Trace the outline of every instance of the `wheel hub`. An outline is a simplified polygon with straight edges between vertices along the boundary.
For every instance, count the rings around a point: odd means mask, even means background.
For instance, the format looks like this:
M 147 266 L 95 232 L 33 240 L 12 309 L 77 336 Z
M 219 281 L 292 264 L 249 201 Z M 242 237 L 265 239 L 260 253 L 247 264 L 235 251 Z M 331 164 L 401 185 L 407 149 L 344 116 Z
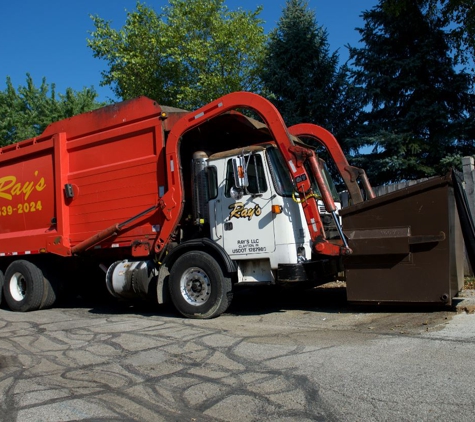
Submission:
M 25 279 L 21 273 L 15 273 L 11 279 L 10 282 L 10 291 L 11 295 L 14 300 L 19 302 L 23 300 L 25 298 L 26 292 L 26 283 Z
M 207 274 L 201 269 L 197 267 L 191 267 L 184 272 L 180 281 L 181 290 L 183 297 L 189 305 L 198 306 L 203 305 L 209 299 L 211 291 L 211 283 Z

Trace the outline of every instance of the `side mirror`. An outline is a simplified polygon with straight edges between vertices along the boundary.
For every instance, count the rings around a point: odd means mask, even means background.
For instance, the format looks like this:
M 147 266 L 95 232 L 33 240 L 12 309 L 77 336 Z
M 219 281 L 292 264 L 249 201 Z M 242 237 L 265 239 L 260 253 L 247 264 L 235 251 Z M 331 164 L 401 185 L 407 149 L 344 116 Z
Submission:
M 247 188 L 249 184 L 248 179 L 246 162 L 244 156 L 233 157 L 232 159 L 234 178 L 234 183 L 236 188 L 241 189 Z
M 233 200 L 237 201 L 241 199 L 244 195 L 244 191 L 242 188 L 238 188 L 234 186 L 230 188 L 230 195 Z

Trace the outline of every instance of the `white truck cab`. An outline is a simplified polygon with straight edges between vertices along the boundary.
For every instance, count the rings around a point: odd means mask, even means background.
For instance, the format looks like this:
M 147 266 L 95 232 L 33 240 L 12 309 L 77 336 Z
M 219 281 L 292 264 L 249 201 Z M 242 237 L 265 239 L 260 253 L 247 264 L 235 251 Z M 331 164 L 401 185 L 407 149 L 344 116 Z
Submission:
M 238 266 L 238 283 L 275 283 L 277 277 L 282 280 L 293 278 L 296 274 L 296 268 L 310 260 L 312 253 L 310 237 L 303 210 L 299 198 L 295 196 L 293 184 L 280 152 L 274 144 L 268 143 L 217 153 L 206 159 L 208 187 L 208 212 L 211 239 L 220 245 Z M 322 215 L 326 213 L 323 202 L 319 200 L 319 210 Z M 338 196 L 330 178 L 331 189 L 337 203 Z M 300 274 L 295 281 L 301 281 L 302 274 Z M 243 172 L 237 178 L 236 172 Z M 315 182 L 314 192 L 318 192 Z

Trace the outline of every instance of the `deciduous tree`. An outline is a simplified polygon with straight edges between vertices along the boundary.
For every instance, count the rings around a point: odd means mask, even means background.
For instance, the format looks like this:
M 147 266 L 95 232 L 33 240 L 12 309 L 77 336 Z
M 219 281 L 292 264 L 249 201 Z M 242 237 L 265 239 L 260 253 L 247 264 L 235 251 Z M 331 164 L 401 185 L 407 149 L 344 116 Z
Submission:
M 111 85 L 117 97 L 126 100 L 143 94 L 163 104 L 189 109 L 194 109 L 229 92 L 243 90 L 259 92 L 258 73 L 266 37 L 259 16 L 261 7 L 252 12 L 239 9 L 232 12 L 226 7 L 223 0 L 170 0 L 169 5 L 159 13 L 141 3 L 137 3 L 135 11 L 129 12 L 124 26 L 119 30 L 113 29 L 110 23 L 97 16 L 92 17 L 95 27 L 88 42 L 95 56 L 108 61 L 108 69 L 103 72 L 102 85 Z
M 57 94 L 54 83 L 50 86 L 43 77 L 40 87 L 36 87 L 31 76 L 27 74 L 25 86 L 21 86 L 15 89 L 9 77 L 6 81 L 6 89 L 0 92 L 0 145 L 3 146 L 40 135 L 49 123 L 98 108 L 103 104 L 96 102 L 97 94 L 93 88 L 85 88 L 81 91 L 74 91 L 69 87 L 64 94 Z

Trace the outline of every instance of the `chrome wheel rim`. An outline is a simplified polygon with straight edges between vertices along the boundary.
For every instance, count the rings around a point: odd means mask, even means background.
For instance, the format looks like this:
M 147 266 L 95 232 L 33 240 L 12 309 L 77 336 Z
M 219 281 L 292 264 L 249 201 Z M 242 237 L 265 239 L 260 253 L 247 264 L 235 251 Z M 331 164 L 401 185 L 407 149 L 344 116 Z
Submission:
M 180 288 L 183 297 L 187 303 L 193 306 L 200 306 L 207 302 L 210 296 L 211 290 L 211 283 L 209 277 L 201 268 L 195 267 L 191 267 L 184 272 L 180 281 Z
M 26 294 L 26 281 L 24 277 L 21 273 L 17 272 L 12 276 L 9 286 L 10 288 L 10 293 L 12 297 L 14 300 L 19 302 L 23 300 L 25 298 Z

